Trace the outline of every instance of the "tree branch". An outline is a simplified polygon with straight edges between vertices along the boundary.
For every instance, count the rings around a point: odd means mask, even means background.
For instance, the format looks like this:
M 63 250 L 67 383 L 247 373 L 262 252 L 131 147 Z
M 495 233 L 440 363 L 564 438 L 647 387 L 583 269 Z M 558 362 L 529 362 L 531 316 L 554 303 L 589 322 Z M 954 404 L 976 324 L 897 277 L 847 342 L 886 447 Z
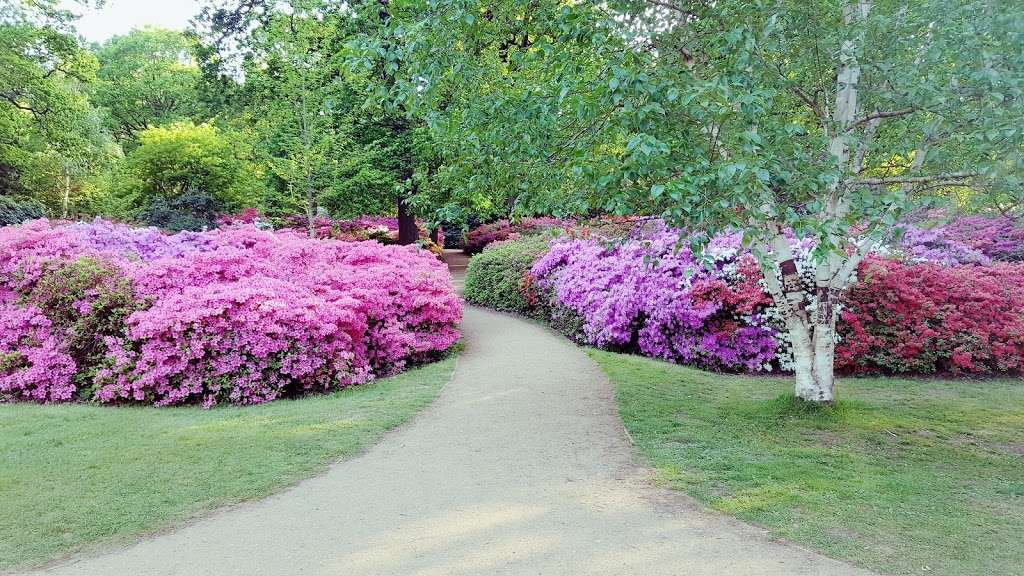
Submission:
M 929 176 L 905 176 L 881 178 L 860 178 L 849 180 L 847 185 L 861 185 L 870 186 L 894 184 L 908 184 L 931 183 L 938 181 L 960 182 L 980 175 L 976 172 L 956 172 L 954 173 L 940 174 Z
M 847 129 L 849 131 L 863 124 L 869 123 L 876 120 L 905 116 L 913 113 L 919 110 L 915 107 L 909 107 L 900 110 L 890 111 L 877 111 L 853 122 Z

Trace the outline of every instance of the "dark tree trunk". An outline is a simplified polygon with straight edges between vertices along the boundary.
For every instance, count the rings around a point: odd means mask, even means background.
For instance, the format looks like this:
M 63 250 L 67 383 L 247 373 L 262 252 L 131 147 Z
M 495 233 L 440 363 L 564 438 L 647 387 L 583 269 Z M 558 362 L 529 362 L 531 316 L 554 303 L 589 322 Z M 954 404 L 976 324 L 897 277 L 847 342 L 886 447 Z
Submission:
M 415 243 L 418 239 L 419 234 L 417 229 L 415 215 L 410 211 L 405 198 L 398 199 L 398 218 L 399 234 L 398 243 L 401 245 L 407 245 Z
M 431 230 L 430 235 L 430 240 L 436 244 L 439 243 L 439 238 L 440 228 L 435 228 Z

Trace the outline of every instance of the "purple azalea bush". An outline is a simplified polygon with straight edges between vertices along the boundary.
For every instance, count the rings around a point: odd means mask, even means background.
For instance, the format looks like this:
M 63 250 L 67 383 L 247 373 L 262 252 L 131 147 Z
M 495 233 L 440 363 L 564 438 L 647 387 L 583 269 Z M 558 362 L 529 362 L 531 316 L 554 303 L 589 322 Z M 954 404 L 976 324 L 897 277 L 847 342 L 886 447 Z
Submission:
M 461 307 L 444 266 L 431 253 L 413 246 L 385 246 L 379 243 L 314 240 L 292 231 L 267 232 L 250 225 L 235 225 L 209 232 L 166 235 L 153 228 L 136 228 L 104 222 L 58 224 L 40 220 L 0 231 L 0 399 L 50 402 L 77 399 L 162 405 L 197 403 L 210 406 L 216 403 L 256 404 L 282 397 L 335 389 L 399 371 L 409 363 L 427 360 L 448 349 L 459 337 Z
M 931 226 L 909 225 L 899 246 L 912 260 L 946 265 L 967 264 L 989 265 L 994 261 L 1017 262 L 1024 261 L 1024 223 L 1009 217 L 968 216 L 955 219 L 945 224 Z
M 555 314 L 571 313 L 581 320 L 579 339 L 593 346 L 639 352 L 644 355 L 715 370 L 757 371 L 770 369 L 780 349 L 780 334 L 768 313 L 771 302 L 760 286 L 760 273 L 753 258 L 741 250 L 739 234 L 716 237 L 704 253 L 710 260 L 710 266 L 696 260 L 689 248 L 679 246 L 680 232 L 660 226 L 622 242 L 607 243 L 599 239 L 573 239 L 553 242 L 551 250 L 536 262 L 531 272 L 540 291 L 548 292 Z

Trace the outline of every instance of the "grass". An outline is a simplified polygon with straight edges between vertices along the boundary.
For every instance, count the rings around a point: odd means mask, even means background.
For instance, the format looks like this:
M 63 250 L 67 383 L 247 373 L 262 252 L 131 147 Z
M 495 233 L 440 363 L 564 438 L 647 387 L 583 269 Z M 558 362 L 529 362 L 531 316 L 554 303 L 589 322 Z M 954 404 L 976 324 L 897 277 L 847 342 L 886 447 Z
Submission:
M 638 448 L 647 456 L 667 485 L 685 491 L 712 508 L 764 526 L 778 536 L 821 550 L 827 555 L 887 573 L 945 575 L 983 574 L 1024 575 L 1024 381 L 850 379 L 839 382 L 840 401 L 835 408 L 812 408 L 793 398 L 789 379 L 740 377 L 712 374 L 632 356 L 596 351 L 590 352 L 614 383 L 620 413 Z
M 279 401 L 255 407 L 219 407 L 206 411 L 196 408 L 116 408 L 91 405 L 0 405 L 0 562 L 0 571 L 35 565 L 91 546 L 109 545 L 136 535 L 165 528 L 215 508 L 264 496 L 325 469 L 328 463 L 361 451 L 433 401 L 454 370 L 453 358 L 389 378 L 329 395 Z

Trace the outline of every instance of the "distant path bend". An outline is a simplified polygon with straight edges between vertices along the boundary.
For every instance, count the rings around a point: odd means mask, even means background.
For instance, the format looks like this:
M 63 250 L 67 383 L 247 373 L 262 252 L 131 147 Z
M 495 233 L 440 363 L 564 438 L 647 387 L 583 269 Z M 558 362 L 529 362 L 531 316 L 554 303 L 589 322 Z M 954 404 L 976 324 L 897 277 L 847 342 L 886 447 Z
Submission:
M 46 573 L 66 575 L 199 576 L 257 575 L 412 576 L 497 575 L 722 576 L 869 575 L 864 571 L 793 546 L 771 541 L 763 531 L 700 509 L 682 494 L 651 486 L 648 469 L 638 464 L 617 414 L 610 384 L 586 354 L 568 341 L 531 322 L 467 306 L 464 325 L 466 347 L 451 382 L 431 408 L 360 457 L 338 463 L 327 472 L 268 499 L 235 508 L 118 551 L 54 568 Z

